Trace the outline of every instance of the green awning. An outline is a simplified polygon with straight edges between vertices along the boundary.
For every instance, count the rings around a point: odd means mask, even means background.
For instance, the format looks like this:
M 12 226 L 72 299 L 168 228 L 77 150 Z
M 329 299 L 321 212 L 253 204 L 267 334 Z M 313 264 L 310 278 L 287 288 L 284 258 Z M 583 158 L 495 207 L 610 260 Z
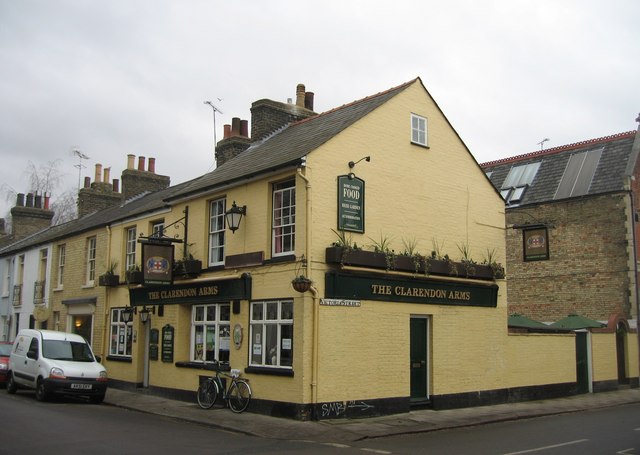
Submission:
M 571 314 L 566 317 L 550 325 L 551 327 L 560 328 L 570 329 L 572 330 L 588 328 L 601 328 L 606 327 L 606 324 L 601 323 L 597 321 L 575 314 Z
M 513 314 L 508 317 L 508 327 L 529 328 L 549 328 L 548 325 L 519 314 Z

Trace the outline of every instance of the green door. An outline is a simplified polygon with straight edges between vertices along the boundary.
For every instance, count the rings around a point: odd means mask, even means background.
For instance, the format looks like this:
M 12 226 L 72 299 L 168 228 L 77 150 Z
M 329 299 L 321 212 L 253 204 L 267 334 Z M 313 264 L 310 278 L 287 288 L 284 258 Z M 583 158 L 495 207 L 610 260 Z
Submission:
M 588 333 L 586 332 L 575 332 L 576 336 L 576 363 L 577 393 L 589 393 L 589 374 L 588 351 L 587 339 Z
M 428 341 L 427 333 L 428 327 L 428 319 L 424 318 L 412 317 L 410 321 L 410 383 L 411 399 L 416 401 L 428 399 L 427 382 L 428 372 L 427 363 Z

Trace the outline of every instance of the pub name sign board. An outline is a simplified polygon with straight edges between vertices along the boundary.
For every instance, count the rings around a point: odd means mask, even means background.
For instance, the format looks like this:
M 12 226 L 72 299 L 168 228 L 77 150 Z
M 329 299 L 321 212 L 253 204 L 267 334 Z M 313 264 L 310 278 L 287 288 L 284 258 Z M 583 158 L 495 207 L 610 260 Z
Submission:
M 364 198 L 365 192 L 365 182 L 352 174 L 350 176 L 346 175 L 338 176 L 338 230 L 364 233 L 364 219 L 365 202 Z

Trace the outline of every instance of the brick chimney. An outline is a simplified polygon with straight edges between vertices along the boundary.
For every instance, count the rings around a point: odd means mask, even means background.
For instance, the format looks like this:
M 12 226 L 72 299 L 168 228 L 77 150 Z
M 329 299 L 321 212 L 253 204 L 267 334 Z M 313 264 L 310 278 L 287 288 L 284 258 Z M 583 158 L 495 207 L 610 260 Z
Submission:
M 116 189 L 114 192 L 114 185 L 109 183 L 110 177 L 110 168 L 102 168 L 102 164 L 95 164 L 95 170 L 94 181 L 92 184 L 89 176 L 84 178 L 84 187 L 79 190 L 78 197 L 78 217 L 80 218 L 91 213 L 117 205 L 122 202 L 122 196 Z
M 283 103 L 267 99 L 263 99 L 253 102 L 251 108 L 251 137 L 253 141 L 262 139 L 288 124 L 297 121 L 316 115 L 313 109 L 313 104 L 314 96 L 313 92 L 306 92 L 304 84 L 298 84 L 296 88 L 296 103 Z
M 251 145 L 251 140 L 248 136 L 248 121 L 236 117 L 232 119 L 232 125 L 224 125 L 224 136 L 222 140 L 218 142 L 215 153 L 216 165 L 220 166 L 230 159 L 238 155 L 247 149 Z
M 143 156 L 138 156 L 138 168 L 134 169 L 135 159 L 135 155 L 128 155 L 127 169 L 122 172 L 121 178 L 122 194 L 125 201 L 135 196 L 145 192 L 152 192 L 167 188 L 170 184 L 170 177 L 156 174 L 155 171 L 155 158 L 149 158 L 147 171 L 145 168 L 145 162 L 146 158 Z
M 21 238 L 50 227 L 54 212 L 42 206 L 42 195 L 35 195 L 31 193 L 27 194 L 25 203 L 25 195 L 21 193 L 17 195 L 16 206 L 11 209 L 12 223 L 12 234 L 15 239 Z

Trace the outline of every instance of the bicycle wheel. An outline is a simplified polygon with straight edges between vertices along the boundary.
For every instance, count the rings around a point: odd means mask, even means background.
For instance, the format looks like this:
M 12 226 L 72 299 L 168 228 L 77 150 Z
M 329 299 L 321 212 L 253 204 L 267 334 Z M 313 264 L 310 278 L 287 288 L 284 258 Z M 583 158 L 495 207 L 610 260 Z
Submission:
M 242 380 L 236 380 L 231 385 L 229 389 L 228 396 L 229 407 L 233 412 L 240 413 L 247 409 L 251 396 L 251 390 L 249 384 Z
M 217 398 L 218 394 L 218 388 L 217 384 L 213 381 L 209 379 L 201 383 L 197 391 L 197 401 L 199 406 L 204 409 L 210 409 L 214 404 Z

